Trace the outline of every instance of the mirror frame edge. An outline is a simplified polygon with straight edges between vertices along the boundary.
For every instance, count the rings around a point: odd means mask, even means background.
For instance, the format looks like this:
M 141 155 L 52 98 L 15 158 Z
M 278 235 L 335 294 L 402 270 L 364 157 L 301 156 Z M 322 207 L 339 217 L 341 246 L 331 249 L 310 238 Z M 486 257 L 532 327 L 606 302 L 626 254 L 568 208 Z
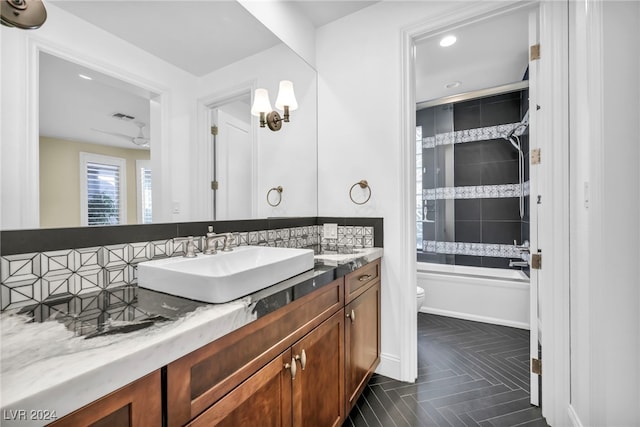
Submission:
M 26 213 L 19 227 L 23 229 L 40 228 L 40 194 L 39 183 L 40 179 L 39 142 L 40 138 L 39 125 L 40 118 L 39 103 L 40 89 L 39 78 L 40 52 L 45 53 L 113 77 L 156 94 L 153 100 L 159 104 L 160 126 L 151 126 L 159 132 L 157 140 L 151 153 L 152 169 L 166 169 L 165 173 L 160 174 L 153 182 L 157 190 L 153 190 L 154 208 L 156 199 L 161 212 L 170 212 L 167 200 L 172 198 L 162 197 L 162 188 L 171 189 L 171 173 L 166 164 L 168 160 L 169 127 L 167 123 L 170 109 L 169 89 L 124 69 L 102 61 L 94 56 L 89 57 L 74 50 L 33 34 L 26 34 L 27 49 L 25 66 L 27 75 L 26 100 L 27 117 L 31 117 L 27 124 L 25 157 L 27 157 L 21 178 L 25 183 L 23 187 L 25 192 L 19 200 L 21 212 Z M 158 223 L 167 219 L 163 216 L 159 216 Z

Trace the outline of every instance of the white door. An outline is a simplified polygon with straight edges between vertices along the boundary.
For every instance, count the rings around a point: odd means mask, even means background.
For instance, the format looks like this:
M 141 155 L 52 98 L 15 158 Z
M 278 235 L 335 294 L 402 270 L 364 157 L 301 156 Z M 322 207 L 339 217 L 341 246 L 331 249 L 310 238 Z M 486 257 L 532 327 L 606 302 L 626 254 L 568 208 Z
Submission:
M 530 150 L 529 161 L 530 207 L 529 211 L 530 219 L 530 247 L 531 255 L 536 254 L 542 246 L 538 229 L 538 209 L 542 200 L 541 189 L 544 176 L 541 172 L 540 165 L 534 164 L 534 150 L 539 147 L 537 138 L 538 132 L 538 116 L 537 112 L 539 61 L 530 59 L 529 64 L 529 117 L 530 123 L 529 128 Z M 539 305 L 539 287 L 542 283 L 542 270 L 530 268 L 530 360 L 539 359 L 539 342 L 540 338 Z M 538 44 L 539 15 L 537 10 L 530 13 L 529 20 L 529 46 L 533 46 Z M 539 407 L 541 391 L 539 384 L 539 375 L 533 373 L 530 368 L 530 392 L 531 404 Z
M 214 180 L 218 182 L 218 187 L 214 196 L 215 220 L 242 219 L 247 219 L 252 217 L 254 195 L 253 194 L 253 150 L 249 124 L 231 115 L 220 109 L 214 109 L 213 114 L 213 124 L 218 127 L 218 134 L 215 138 L 214 167 Z

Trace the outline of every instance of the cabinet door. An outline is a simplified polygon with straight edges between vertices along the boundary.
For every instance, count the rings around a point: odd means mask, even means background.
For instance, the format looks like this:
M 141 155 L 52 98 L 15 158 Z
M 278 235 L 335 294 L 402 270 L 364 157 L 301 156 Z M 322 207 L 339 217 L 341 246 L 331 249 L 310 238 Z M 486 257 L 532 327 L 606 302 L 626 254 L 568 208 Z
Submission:
M 286 306 L 261 317 L 245 326 L 216 340 L 193 352 L 169 364 L 167 368 L 167 400 L 172 403 L 167 407 L 167 426 L 172 427 L 181 427 L 199 415 L 300 339 L 344 306 L 343 277 L 316 290 L 296 295 L 295 300 Z
M 345 307 L 345 317 L 347 318 L 345 326 L 345 377 L 347 402 L 346 407 L 346 414 L 350 411 L 379 363 L 380 357 L 380 282 L 378 281 Z
M 318 427 L 340 426 L 345 417 L 344 396 L 344 311 L 340 310 L 298 342 L 292 347 L 294 359 L 298 360 L 298 371 L 296 377 L 292 380 L 293 398 L 293 426 Z
M 161 386 L 160 371 L 156 371 L 96 401 L 72 413 L 49 425 L 57 427 L 68 427 L 83 426 L 102 427 L 113 426 L 124 427 L 128 426 L 135 427 L 155 427 L 162 425 L 161 392 Z
M 240 426 L 291 427 L 291 379 L 292 375 L 291 364 L 295 362 L 289 349 L 266 365 L 247 380 L 188 424 L 188 426 L 223 426 L 236 427 Z

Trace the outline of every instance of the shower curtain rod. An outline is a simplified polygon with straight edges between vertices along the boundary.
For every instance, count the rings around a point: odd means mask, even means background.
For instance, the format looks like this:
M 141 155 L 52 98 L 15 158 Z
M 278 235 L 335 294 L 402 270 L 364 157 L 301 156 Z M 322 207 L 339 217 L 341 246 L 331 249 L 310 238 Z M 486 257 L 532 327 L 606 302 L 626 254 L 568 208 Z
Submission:
M 477 90 L 449 96 L 427 101 L 420 102 L 416 104 L 416 109 L 417 111 L 431 107 L 441 105 L 463 101 L 479 98 L 525 89 L 529 87 L 529 80 L 524 80 L 512 83 L 495 87 Z

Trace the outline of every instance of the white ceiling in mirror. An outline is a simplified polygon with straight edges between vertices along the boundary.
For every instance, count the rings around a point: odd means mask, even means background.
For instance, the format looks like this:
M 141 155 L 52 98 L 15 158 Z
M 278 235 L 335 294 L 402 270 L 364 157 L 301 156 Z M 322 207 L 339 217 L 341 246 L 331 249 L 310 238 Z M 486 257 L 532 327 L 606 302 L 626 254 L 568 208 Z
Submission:
M 98 0 L 48 0 L 53 4 L 196 76 L 201 76 L 281 43 L 279 39 L 235 0 L 166 1 L 162 0 L 128 1 Z M 374 1 L 300 0 L 287 2 L 299 9 L 316 28 L 378 2 Z
M 143 123 L 142 133 L 149 137 L 150 109 L 150 100 L 156 95 L 138 87 L 96 71 L 41 51 L 39 59 L 40 99 L 39 105 L 40 111 L 39 117 L 40 135 L 48 137 L 135 149 L 149 149 L 133 143 L 125 137 L 137 137 L 140 130 L 138 123 Z M 120 113 L 126 116 L 122 120 L 113 116 Z M 119 137 L 105 132 L 124 135 Z
M 281 43 L 279 39 L 235 0 L 166 1 L 162 0 L 128 1 L 98 0 L 49 0 L 52 4 L 198 77 L 203 76 L 250 56 L 266 50 Z M 98 132 L 93 129 L 135 137 L 140 132 L 134 121 L 123 121 L 112 118 L 113 113 L 122 113 L 135 117 L 135 121 L 147 124 L 142 133 L 149 135 L 149 100 L 154 96 L 139 88 L 73 63 L 42 53 L 40 75 L 41 82 L 40 129 L 41 135 L 64 139 L 132 148 L 138 147 L 124 138 Z M 317 27 L 369 6 L 378 1 L 290 1 Z M 80 79 L 79 74 L 94 77 L 91 81 Z
M 51 0 L 53 4 L 71 13 L 196 76 L 201 76 L 281 43 L 281 41 L 240 5 L 234 1 L 143 1 L 81 0 L 77 1 L 59 0 Z
M 510 13 L 445 31 L 416 42 L 416 102 L 422 102 L 456 94 L 497 86 L 522 80 L 528 64 L 528 7 Z M 455 35 L 456 41 L 452 46 L 440 47 L 441 38 L 448 35 Z

